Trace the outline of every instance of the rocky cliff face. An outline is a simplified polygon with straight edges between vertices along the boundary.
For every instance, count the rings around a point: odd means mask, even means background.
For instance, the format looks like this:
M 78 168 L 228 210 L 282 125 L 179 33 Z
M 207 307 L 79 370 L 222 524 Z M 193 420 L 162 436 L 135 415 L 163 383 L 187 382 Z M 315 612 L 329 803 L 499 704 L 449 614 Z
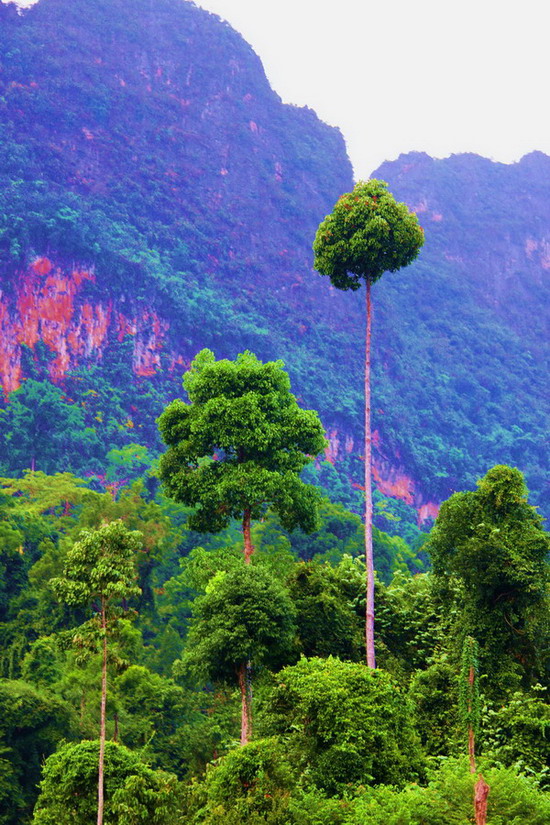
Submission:
M 68 269 L 44 256 L 33 259 L 26 268 L 16 272 L 16 289 L 0 296 L 0 372 L 5 395 L 18 389 L 23 379 L 22 353 L 24 346 L 33 350 L 39 341 L 45 344 L 50 354 L 48 370 L 51 381 L 60 384 L 70 371 L 83 364 L 100 364 L 106 345 L 113 340 L 122 341 L 129 335 L 133 341 L 131 364 L 134 376 L 153 377 L 160 369 L 160 353 L 165 347 L 169 323 L 160 318 L 154 309 L 132 305 L 132 301 L 118 302 L 112 299 L 86 298 L 86 282 L 96 282 L 94 271 L 76 267 Z M 174 353 L 173 362 L 183 365 L 185 361 Z
M 311 246 L 317 225 L 341 193 L 352 188 L 351 169 L 340 132 L 321 123 L 312 111 L 284 105 L 268 84 L 258 57 L 231 27 L 184 0 L 41 0 L 22 16 L 0 5 L 3 47 L 0 53 L 0 377 L 6 394 L 14 390 L 42 358 L 45 374 L 83 404 L 75 371 L 89 368 L 136 421 L 136 391 L 150 400 L 143 407 L 152 422 L 169 396 L 178 392 L 179 376 L 197 351 L 207 345 L 221 358 L 249 348 L 263 359 L 284 358 L 300 403 L 319 409 L 331 440 L 327 456 L 346 484 L 361 485 L 363 311 L 361 296 L 340 293 L 313 272 Z M 518 463 L 543 503 L 548 306 L 550 159 L 536 153 L 510 168 L 468 155 L 440 161 L 415 153 L 383 166 L 377 174 L 418 213 L 427 235 L 421 259 L 403 272 L 385 276 L 375 287 L 374 374 L 375 477 L 379 490 L 415 507 L 421 518 L 434 516 L 438 503 L 454 490 L 472 486 L 493 462 Z M 103 431 L 98 411 L 89 421 L 106 451 L 137 437 L 120 426 Z M 154 441 L 154 424 L 143 421 L 140 437 Z

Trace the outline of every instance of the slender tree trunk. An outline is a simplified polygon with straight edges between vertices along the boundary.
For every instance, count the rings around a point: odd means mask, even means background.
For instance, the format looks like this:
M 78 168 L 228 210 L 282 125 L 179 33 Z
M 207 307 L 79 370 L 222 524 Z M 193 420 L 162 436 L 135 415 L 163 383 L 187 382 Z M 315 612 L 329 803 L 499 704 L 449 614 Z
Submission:
M 366 619 L 365 630 L 367 667 L 375 668 L 374 627 L 374 575 L 372 533 L 373 506 L 372 501 L 372 468 L 371 403 L 370 372 L 372 311 L 371 300 L 371 282 L 367 277 L 366 282 L 366 326 L 364 387 L 365 397 L 365 419 L 364 423 L 365 435 L 364 462 L 365 512 L 365 551 L 366 573 Z
M 101 605 L 101 625 L 103 633 L 103 651 L 102 674 L 101 704 L 100 727 L 99 771 L 98 774 L 98 806 L 97 825 L 103 825 L 104 793 L 104 759 L 106 732 L 106 708 L 107 686 L 107 647 L 106 624 L 106 609 L 105 598 L 102 596 Z
M 477 782 L 474 787 L 474 813 L 476 825 L 486 825 L 487 807 L 487 799 L 490 788 L 480 772 Z M 468 748 L 470 772 L 475 775 L 476 769 L 475 744 L 475 735 L 472 723 L 471 721 L 468 728 Z M 473 694 L 476 675 L 474 666 L 472 663 L 469 668 L 468 677 L 468 682 L 470 689 L 469 694 L 470 698 Z M 471 719 L 472 705 L 471 697 L 468 703 L 468 713 Z
M 241 674 L 239 671 L 239 682 L 241 689 L 241 745 L 247 744 L 251 736 L 252 720 L 252 699 L 251 690 L 252 670 L 251 661 L 247 661 L 241 680 Z M 251 511 L 247 507 L 243 514 L 244 559 L 246 564 L 250 564 L 251 556 L 254 551 L 254 547 L 251 540 Z
M 249 674 L 250 668 L 250 662 L 243 663 L 239 666 L 238 677 L 241 696 L 241 735 L 240 744 L 245 746 L 248 742 L 251 734 L 251 717 L 250 694 L 249 686 L 250 684 Z
M 480 774 L 474 790 L 474 805 L 475 821 L 476 825 L 486 825 L 487 807 L 487 799 L 490 788 L 480 772 Z
M 246 508 L 243 514 L 243 524 L 242 528 L 244 540 L 244 555 L 245 563 L 250 563 L 250 557 L 254 551 L 254 547 L 251 540 L 251 512 L 249 508 Z
M 470 771 L 472 774 L 476 772 L 475 747 L 475 735 L 471 721 L 468 730 L 468 747 Z M 473 694 L 473 691 L 475 679 L 475 669 L 473 665 L 470 665 L 468 679 L 470 690 L 470 698 Z M 468 703 L 468 713 L 471 719 L 472 705 L 471 699 Z

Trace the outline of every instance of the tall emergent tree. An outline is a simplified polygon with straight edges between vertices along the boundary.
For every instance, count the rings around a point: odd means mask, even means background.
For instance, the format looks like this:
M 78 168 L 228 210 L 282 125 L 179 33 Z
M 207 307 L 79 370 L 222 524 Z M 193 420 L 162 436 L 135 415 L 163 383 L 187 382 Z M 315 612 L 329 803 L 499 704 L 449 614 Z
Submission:
M 167 493 L 177 501 L 197 508 L 189 521 L 191 527 L 203 532 L 217 532 L 226 527 L 233 518 L 241 520 L 244 542 L 244 559 L 247 564 L 254 550 L 251 538 L 251 521 L 263 515 L 269 506 L 275 511 L 284 527 L 291 530 L 298 526 L 308 533 L 316 528 L 319 496 L 315 488 L 299 479 L 301 471 L 327 445 L 317 412 L 301 409 L 290 389 L 290 381 L 281 361 L 263 363 L 249 351 L 238 355 L 235 361 L 224 360 L 216 361 L 213 353 L 206 348 L 196 356 L 183 380 L 190 404 L 178 399 L 172 402 L 158 419 L 159 430 L 169 450 L 160 459 L 160 477 Z M 247 686 L 241 717 L 241 740 L 246 744 L 250 723 L 250 692 Z M 250 671 L 246 680 L 242 674 L 241 689 L 250 684 Z
M 137 553 L 142 547 L 142 534 L 137 531 L 129 531 L 121 520 L 104 524 L 98 530 L 83 530 L 80 538 L 67 553 L 63 577 L 51 579 L 51 585 L 57 597 L 68 605 L 76 606 L 98 604 L 99 612 L 87 625 L 85 635 L 98 635 L 101 640 L 102 658 L 102 674 L 98 787 L 98 802 L 97 825 L 102 825 L 104 801 L 104 764 L 106 728 L 107 670 L 107 637 L 115 628 L 122 611 L 121 602 L 140 594 L 141 590 L 136 584 L 136 569 Z
M 415 214 L 409 211 L 405 204 L 397 202 L 388 190 L 386 182 L 375 180 L 357 183 L 352 192 L 342 195 L 336 203 L 332 213 L 323 220 L 317 231 L 313 247 L 315 255 L 314 266 L 320 274 L 328 276 L 335 287 L 344 290 L 358 290 L 363 279 L 366 287 L 365 392 L 365 449 L 364 453 L 365 519 L 365 551 L 367 575 L 366 621 L 366 650 L 368 666 L 375 668 L 374 635 L 374 573 L 372 543 L 371 414 L 370 359 L 372 314 L 371 287 L 386 271 L 396 271 L 414 261 L 423 244 L 424 236 Z

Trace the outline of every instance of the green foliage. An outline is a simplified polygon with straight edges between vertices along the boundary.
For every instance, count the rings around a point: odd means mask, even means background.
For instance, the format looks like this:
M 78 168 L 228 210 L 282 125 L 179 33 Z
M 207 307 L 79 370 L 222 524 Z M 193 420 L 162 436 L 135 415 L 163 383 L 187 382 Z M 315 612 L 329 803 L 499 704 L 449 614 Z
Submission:
M 28 468 L 51 472 L 60 466 L 82 467 L 81 455 L 91 455 L 98 450 L 99 444 L 93 429 L 86 427 L 81 409 L 73 404 L 68 403 L 60 389 L 45 381 L 39 382 L 29 378 L 10 397 L 5 409 L 0 410 L 2 436 L 0 440 L 0 464 L 6 473 L 20 474 Z
M 28 520 L 29 516 L 46 516 L 52 526 L 61 526 L 60 519 L 64 516 L 71 515 L 72 508 L 93 496 L 87 487 L 86 482 L 67 472 L 48 475 L 41 471 L 26 471 L 20 478 L 1 478 L 0 483 L 3 495 L 12 497 L 9 504 L 11 517 Z
M 354 804 L 347 825 L 467 825 L 472 822 L 473 787 L 477 777 L 471 774 L 465 761 L 445 760 L 440 769 L 432 772 L 428 786 L 411 785 L 400 791 L 390 787 L 381 787 L 367 791 Z M 550 797 L 538 791 L 535 784 L 513 770 L 501 769 L 484 769 L 483 774 L 490 787 L 487 816 L 488 825 L 544 825 L 550 814 Z
M 0 824 L 7 825 L 17 822 L 16 818 L 21 812 L 25 806 L 16 771 L 10 761 L 3 757 L 10 756 L 9 750 L 2 747 L 0 751 Z
M 362 280 L 375 282 L 387 271 L 393 272 L 409 264 L 416 258 L 424 240 L 424 236 L 415 214 L 410 212 L 404 203 L 397 203 L 387 188 L 386 182 L 374 180 L 357 183 L 352 192 L 342 195 L 331 212 L 318 227 L 313 248 L 315 255 L 314 266 L 321 274 L 329 276 L 333 285 L 341 289 L 358 289 Z
M 527 491 L 520 471 L 506 466 L 496 466 L 479 482 L 477 491 L 455 494 L 443 505 L 427 545 L 437 577 L 455 576 L 461 586 L 459 597 L 463 604 L 462 617 L 463 632 L 474 636 L 480 645 L 480 670 L 487 676 L 486 689 L 492 693 L 506 693 L 513 684 L 514 673 L 520 674 L 527 683 L 535 677 L 542 663 L 537 656 L 535 634 L 543 629 L 540 618 L 547 613 L 550 537 L 543 531 L 541 518 L 527 500 Z
M 108 523 L 93 531 L 82 531 L 79 541 L 74 544 L 67 553 L 63 577 L 51 579 L 51 585 L 57 596 L 68 604 L 77 606 L 88 604 L 95 599 L 100 599 L 107 604 L 120 601 L 139 595 L 140 590 L 135 584 L 135 569 L 136 555 L 142 545 L 142 535 L 137 531 L 130 532 L 121 520 Z
M 429 666 L 440 653 L 446 649 L 449 627 L 454 617 L 433 586 L 433 577 L 431 573 L 424 573 L 411 576 L 408 571 L 397 570 L 389 584 L 376 582 L 376 593 L 377 613 L 376 617 L 377 637 L 377 658 L 382 666 L 399 677 L 406 678 L 416 670 L 423 670 Z
M 185 528 L 188 509 L 159 498 L 160 504 L 145 499 L 143 485 L 124 488 L 117 499 L 93 492 L 68 475 L 47 476 L 39 472 L 2 481 L 5 548 L 22 565 L 10 568 L 6 619 L 0 627 L 7 666 L 23 674 L 33 695 L 46 696 L 49 710 L 60 708 L 43 738 L 38 701 L 30 730 L 16 740 L 6 725 L 0 757 L 6 764 L 0 790 L 13 806 L 5 825 L 17 825 L 29 817 L 39 776 L 38 752 L 47 757 L 63 737 L 94 737 L 99 721 L 100 658 L 97 654 L 97 618 L 81 626 L 98 604 L 98 596 L 70 610 L 52 602 L 50 580 L 62 578 L 75 541 L 102 530 L 102 519 L 122 519 L 125 531 L 141 531 L 140 581 L 148 581 L 152 598 L 134 623 L 119 619 L 120 593 L 113 596 L 109 631 L 107 731 L 157 767 L 191 781 L 176 814 L 206 823 L 300 825 L 354 822 L 363 806 L 369 815 L 417 824 L 422 817 L 451 822 L 471 786 L 460 779 L 455 799 L 433 774 L 429 788 L 414 786 L 402 793 L 373 783 L 403 784 L 411 778 L 423 778 L 423 760 L 413 725 L 427 754 L 441 758 L 464 750 L 458 718 L 458 647 L 463 631 L 462 586 L 457 576 L 395 572 L 389 584 L 377 583 L 379 660 L 393 675 L 378 670 L 369 678 L 366 667 L 331 659 L 331 654 L 354 657 L 361 648 L 363 563 L 342 552 L 357 540 L 357 518 L 327 504 L 321 509 L 327 523 L 317 533 L 322 551 L 313 558 L 333 557 L 336 564 L 297 561 L 291 547 L 295 534 L 283 529 L 272 512 L 253 529 L 256 551 L 249 566 L 243 564 L 238 526 L 233 523 L 224 534 L 200 537 L 204 546 L 192 549 L 199 536 Z M 486 705 L 477 743 L 488 765 L 508 765 L 546 783 L 548 705 L 536 695 L 524 693 Z M 273 737 L 241 764 L 233 748 L 238 728 L 236 690 L 238 657 L 255 665 L 256 730 Z M 158 791 L 139 780 L 125 780 L 127 815 L 141 821 L 132 804 L 146 807 Z M 536 813 L 540 795 L 518 783 L 518 805 Z M 329 658 L 302 661 L 274 676 L 266 671 L 295 659 L 301 649 Z M 223 801 L 223 782 L 233 780 L 234 798 Z M 237 793 L 241 768 L 254 778 Z M 174 669 L 179 685 L 168 678 L 174 658 L 181 657 Z M 301 532 L 295 547 L 308 547 L 309 538 Z M 190 669 L 201 689 L 191 689 Z M 200 778 L 213 759 L 206 782 Z M 217 679 L 224 679 L 229 689 L 220 689 Z M 545 641 L 542 634 L 533 639 L 537 646 Z M 276 580 L 288 582 L 289 593 Z M 81 647 L 69 645 L 75 636 Z
M 318 499 L 317 491 L 300 480 L 299 473 L 326 444 L 317 413 L 300 409 L 290 390 L 290 382 L 281 362 L 261 363 L 252 353 L 244 352 L 233 362 L 225 360 L 216 362 L 212 352 L 203 349 L 196 357 L 184 378 L 184 386 L 189 395 L 190 405 L 176 399 L 159 418 L 159 428 L 169 450 L 161 457 L 159 473 L 168 494 L 177 500 L 198 508 L 189 521 L 191 528 L 215 532 L 227 526 L 231 518 L 242 518 L 245 511 L 249 511 L 252 518 L 259 518 L 269 505 L 276 511 L 283 525 L 290 529 L 299 524 L 309 531 L 316 526 L 315 512 Z
M 21 672 L 23 679 L 41 687 L 48 687 L 58 681 L 61 675 L 62 657 L 59 641 L 53 636 L 42 636 L 32 643 L 29 650 L 25 655 L 21 664 Z
M 199 679 L 218 681 L 235 684 L 239 665 L 251 661 L 253 666 L 279 666 L 294 656 L 295 612 L 288 594 L 279 583 L 260 567 L 242 564 L 228 572 L 220 572 L 210 580 L 203 595 L 196 598 L 193 604 L 193 611 L 183 663 L 195 673 Z
M 152 458 L 147 448 L 143 445 L 135 443 L 131 443 L 119 449 L 113 448 L 107 453 L 106 459 L 108 463 L 105 475 L 108 483 L 122 486 L 143 476 L 150 470 L 152 462 Z
M 513 694 L 505 705 L 494 704 L 486 708 L 482 719 L 483 749 L 490 753 L 493 758 L 504 765 L 513 767 L 527 774 L 534 775 L 546 790 L 550 784 L 550 706 L 541 695 L 528 695 L 518 692 Z
M 478 643 L 471 637 L 466 637 L 463 645 L 461 669 L 459 683 L 459 718 L 465 734 L 471 729 L 476 736 L 479 732 L 481 707 L 479 687 Z
M 315 531 L 308 533 L 298 527 L 291 531 L 285 531 L 274 512 L 268 512 L 261 525 L 264 541 L 272 533 L 286 535 L 291 548 L 302 561 L 309 561 L 316 557 L 336 565 L 344 555 L 358 556 L 364 549 L 363 525 L 359 516 L 346 510 L 342 505 L 325 498 L 320 501 L 318 510 L 320 523 Z
M 289 803 L 289 795 L 296 783 L 295 769 L 290 762 L 283 742 L 274 737 L 255 741 L 229 753 L 208 771 L 205 786 L 207 815 L 199 820 L 206 825 L 223 825 L 227 822 L 235 823 L 247 823 L 266 822 L 274 825 L 285 820 Z
M 99 529 L 104 521 L 122 521 L 128 530 L 141 533 L 141 552 L 134 554 L 134 563 L 137 568 L 138 579 L 137 583 L 142 592 L 136 604 L 141 611 L 152 606 L 154 600 L 153 589 L 157 583 L 156 576 L 163 574 L 162 565 L 168 563 L 173 559 L 181 539 L 178 528 L 163 511 L 163 507 L 149 497 L 142 481 L 136 481 L 130 486 L 125 487 L 115 500 L 110 494 L 96 495 L 86 503 L 79 518 L 79 525 L 91 529 Z
M 364 650 L 364 623 L 361 619 L 356 608 L 364 589 L 364 578 L 349 559 L 335 568 L 330 565 L 312 562 L 296 565 L 288 582 L 289 591 L 296 609 L 296 622 L 301 653 L 307 657 L 315 656 L 322 657 L 330 655 L 337 656 L 342 659 L 361 660 Z
M 20 825 L 30 814 L 36 798 L 36 790 L 43 760 L 51 754 L 62 739 L 71 738 L 75 735 L 75 719 L 68 704 L 49 691 L 40 690 L 25 681 L 11 681 L 1 679 L 0 684 L 0 754 L 2 763 L 6 761 L 7 765 L 0 781 L 0 800 L 3 795 L 8 805 L 0 807 L 0 822 L 4 825 Z
M 348 821 L 348 817 L 353 804 L 348 798 L 327 797 L 323 792 L 316 788 L 308 788 L 307 790 L 299 789 L 295 792 L 289 801 L 289 822 L 293 825 L 345 825 Z
M 308 765 L 310 777 L 317 786 L 330 794 L 342 793 L 351 786 L 360 783 L 374 784 L 385 783 L 400 785 L 423 772 L 423 764 L 418 742 L 413 729 L 406 697 L 389 675 L 380 670 L 372 670 L 360 664 L 345 662 L 330 657 L 326 659 L 301 659 L 297 665 L 284 668 L 276 677 L 276 685 L 268 701 L 265 724 L 269 730 L 285 736 L 291 749 L 304 768 Z
M 458 687 L 455 669 L 446 661 L 439 660 L 434 662 L 424 670 L 418 670 L 411 680 L 408 694 L 412 705 L 416 729 L 419 733 L 424 750 L 430 756 L 450 756 L 457 752 L 458 742 L 462 743 L 463 737 L 459 736 L 458 695 Z
M 139 756 L 126 748 L 111 742 L 105 742 L 105 825 L 173 825 L 179 821 L 178 787 L 176 777 L 168 773 L 153 770 L 141 761 Z M 47 760 L 33 819 L 33 825 L 87 825 L 96 818 L 97 810 L 97 786 L 98 742 L 84 741 L 77 744 L 65 745 Z
M 120 741 L 134 751 L 139 751 L 144 758 L 155 766 L 181 775 L 185 773 L 194 755 L 190 752 L 188 728 L 193 724 L 199 727 L 202 717 L 193 696 L 171 680 L 149 671 L 143 666 L 132 664 L 116 678 L 113 686 L 118 713 Z

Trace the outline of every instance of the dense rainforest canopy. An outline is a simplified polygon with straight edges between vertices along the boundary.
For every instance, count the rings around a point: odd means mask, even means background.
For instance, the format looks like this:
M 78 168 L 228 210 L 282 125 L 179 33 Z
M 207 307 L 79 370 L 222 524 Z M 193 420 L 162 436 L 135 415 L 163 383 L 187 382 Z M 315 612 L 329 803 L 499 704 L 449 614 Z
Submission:
M 105 822 L 122 823 L 137 804 L 134 821 L 305 823 L 314 813 L 327 823 L 383 822 L 389 810 L 407 810 L 412 824 L 426 807 L 433 811 L 429 823 L 469 822 L 471 799 L 466 737 L 459 707 L 462 641 L 469 632 L 479 639 L 480 718 L 476 740 L 478 764 L 490 786 L 489 812 L 509 823 L 519 810 L 524 821 L 543 824 L 548 814 L 548 723 L 548 536 L 530 504 L 518 470 L 498 466 L 481 481 L 477 493 L 455 494 L 444 507 L 428 544 L 435 572 L 410 573 L 420 561 L 404 543 L 375 532 L 375 547 L 385 551 L 391 568 L 376 583 L 377 671 L 369 671 L 363 663 L 364 562 L 362 533 L 354 515 L 327 500 L 321 509 L 321 529 L 309 540 L 300 530 L 288 534 L 272 511 L 251 528 L 255 550 L 249 566 L 243 562 L 241 526 L 235 522 L 219 534 L 197 534 L 189 525 L 190 509 L 157 493 L 152 499 L 143 481 L 122 488 L 117 494 L 95 492 L 68 474 L 52 476 L 30 472 L 21 480 L 3 479 L 0 614 L 2 694 L 0 814 L 1 823 L 87 822 L 95 808 L 101 685 L 101 651 L 96 632 L 99 602 L 71 598 L 59 587 L 74 550 L 107 519 L 113 524 L 119 519 L 142 538 L 133 553 L 135 584 L 131 592 L 118 587 L 120 613 L 109 631 L 105 767 Z M 254 682 L 254 734 L 250 744 L 238 749 L 239 693 L 234 667 L 243 657 L 252 663 Z M 508 507 L 498 491 L 504 472 L 518 482 Z M 475 542 L 484 544 L 482 571 L 473 573 Z M 502 560 L 511 551 L 514 566 L 491 562 L 490 551 Z M 482 528 L 472 509 L 487 507 Z M 467 583 L 473 574 L 479 594 Z
M 489 787 L 489 815 L 504 822 L 545 823 L 548 813 L 548 674 L 550 541 L 517 469 L 498 465 L 481 478 L 476 492 L 456 493 L 445 503 L 427 542 L 414 548 L 374 529 L 374 548 L 382 562 L 376 582 L 376 670 L 365 668 L 363 628 L 365 581 L 362 526 L 358 517 L 330 499 L 320 500 L 318 525 L 311 535 L 283 524 L 275 509 L 262 509 L 250 525 L 253 552 L 245 562 L 241 520 L 229 519 L 212 533 L 189 505 L 169 498 L 151 481 L 158 471 L 142 464 L 142 478 L 132 483 L 121 480 L 102 493 L 68 473 L 52 475 L 30 470 L 21 478 L 1 478 L 0 692 L 2 697 L 0 823 L 87 823 L 97 810 L 98 759 L 102 763 L 104 823 L 293 823 L 383 823 L 391 810 L 406 812 L 411 825 L 470 822 L 474 776 L 468 769 L 468 732 L 475 726 L 475 764 Z M 247 352 L 235 367 L 204 352 L 187 376 L 195 404 L 214 377 L 226 390 L 246 368 L 261 376 L 262 364 Z M 247 745 L 239 746 L 240 672 L 253 680 L 254 722 Z M 464 643 L 474 637 L 477 645 L 473 682 L 464 676 Z M 288 394 L 281 365 L 274 364 L 264 376 L 265 387 L 275 378 Z M 475 687 L 475 719 L 461 698 L 468 683 Z M 190 407 L 178 426 L 184 444 L 189 425 Z M 221 428 L 232 423 L 214 415 L 211 426 Z M 194 457 L 181 454 L 182 465 L 197 466 Z M 215 371 L 206 383 L 200 375 L 205 367 Z

